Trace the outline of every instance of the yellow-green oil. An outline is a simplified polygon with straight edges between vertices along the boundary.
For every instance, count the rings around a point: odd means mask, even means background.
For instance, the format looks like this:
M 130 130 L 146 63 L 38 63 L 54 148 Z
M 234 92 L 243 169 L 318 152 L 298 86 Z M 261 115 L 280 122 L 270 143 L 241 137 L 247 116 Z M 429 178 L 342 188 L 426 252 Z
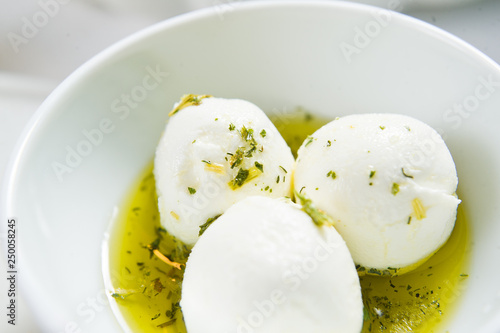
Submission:
M 113 274 L 114 297 L 127 324 L 133 332 L 161 332 L 182 333 L 186 332 L 181 312 L 178 308 L 183 271 L 169 265 L 158 258 L 151 249 L 158 243 L 158 250 L 172 260 L 184 263 L 189 250 L 177 242 L 160 227 L 154 178 L 151 164 L 132 189 L 128 199 L 121 208 L 118 224 L 111 235 L 110 247 L 111 265 L 110 270 Z M 453 307 L 465 287 L 467 278 L 468 225 L 462 204 L 459 208 L 454 231 L 445 245 L 427 261 L 412 272 L 392 277 L 370 275 L 360 276 L 365 313 L 362 333 L 373 332 L 423 332 L 440 332 L 441 324 L 452 317 Z M 327 121 L 310 117 L 306 112 L 300 111 L 287 116 L 286 121 L 278 117 L 272 119 L 295 154 L 300 145 L 306 138 Z
M 169 265 L 161 260 L 152 250 L 157 247 L 161 253 L 178 262 L 185 263 L 186 248 L 171 238 L 160 225 L 154 176 L 150 165 L 133 188 L 126 201 L 120 210 L 117 223 L 110 237 L 110 272 L 112 272 L 113 296 L 128 326 L 134 332 L 170 332 L 181 333 L 186 332 L 183 321 L 181 312 L 178 307 L 183 271 Z

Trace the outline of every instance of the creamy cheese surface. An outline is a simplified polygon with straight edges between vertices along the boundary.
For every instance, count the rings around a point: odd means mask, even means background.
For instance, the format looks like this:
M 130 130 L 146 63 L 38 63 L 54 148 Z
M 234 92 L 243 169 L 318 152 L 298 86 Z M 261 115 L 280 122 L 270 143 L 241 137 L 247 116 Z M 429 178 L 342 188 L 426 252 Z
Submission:
M 160 215 L 162 225 L 174 236 L 188 245 L 196 244 L 201 225 L 205 224 L 207 220 L 223 213 L 229 206 L 250 195 L 266 195 L 272 197 L 291 196 L 291 185 L 294 160 L 290 149 L 275 127 L 262 110 L 250 102 L 234 99 L 226 99 L 209 97 L 205 98 L 191 95 L 185 96 L 177 110 L 170 118 L 157 148 L 154 165 Z
M 446 144 L 435 130 L 422 122 L 404 115 L 386 114 L 362 114 L 342 117 L 327 124 L 307 138 L 299 150 L 294 176 L 295 190 L 307 195 L 316 205 L 334 219 L 336 228 L 345 240 L 356 264 L 381 270 L 409 267 L 432 255 L 446 242 L 454 226 L 459 199 L 455 196 L 458 180 L 454 163 Z
M 253 332 L 258 333 L 303 332 L 360 333 L 363 321 L 363 308 L 359 280 L 353 261 L 344 241 L 332 226 L 318 226 L 296 205 L 285 199 L 276 199 L 258 196 L 251 196 L 233 205 L 206 230 L 194 247 L 187 261 L 182 290 L 181 305 L 187 329 L 189 333 Z

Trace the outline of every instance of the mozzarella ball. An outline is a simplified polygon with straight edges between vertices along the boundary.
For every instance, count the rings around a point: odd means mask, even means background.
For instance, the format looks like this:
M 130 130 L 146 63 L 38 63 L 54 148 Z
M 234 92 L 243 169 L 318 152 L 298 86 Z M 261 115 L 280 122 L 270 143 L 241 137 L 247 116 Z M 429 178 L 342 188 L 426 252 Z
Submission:
M 289 200 L 257 196 L 247 198 L 232 206 L 207 229 L 194 247 L 187 262 L 182 289 L 181 305 L 188 333 L 251 333 L 301 332 L 360 333 L 363 321 L 363 308 L 359 280 L 354 264 L 344 241 L 332 226 L 317 226 L 307 214 Z
M 402 272 L 416 266 L 437 251 L 447 240 L 454 226 L 459 200 L 455 194 L 458 181 L 454 162 L 446 144 L 436 131 L 422 122 L 404 115 L 388 114 L 360 114 L 342 117 L 329 123 L 318 130 L 304 142 L 299 150 L 294 176 L 295 189 L 308 196 L 318 208 L 330 215 L 335 222 L 335 226 L 346 242 L 356 264 L 363 267 L 394 272 L 398 269 Z
M 167 125 L 156 150 L 154 166 L 161 224 L 174 236 L 188 245 L 193 245 L 198 239 L 201 226 L 213 217 L 221 214 L 234 203 L 250 195 L 266 195 L 272 197 L 291 196 L 291 172 L 294 162 L 292 153 L 276 128 L 261 109 L 253 104 L 243 100 L 187 95 L 177 106 Z

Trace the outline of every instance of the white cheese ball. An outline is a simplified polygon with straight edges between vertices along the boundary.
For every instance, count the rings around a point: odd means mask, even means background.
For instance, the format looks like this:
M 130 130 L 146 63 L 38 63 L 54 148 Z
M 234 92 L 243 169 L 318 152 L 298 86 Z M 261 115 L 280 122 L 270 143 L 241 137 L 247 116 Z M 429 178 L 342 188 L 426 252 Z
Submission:
M 199 98 L 198 105 L 187 106 L 171 116 L 157 148 L 154 166 L 161 224 L 174 236 L 188 245 L 193 245 L 197 241 L 200 228 L 207 220 L 221 214 L 234 203 L 250 195 L 267 195 L 272 197 L 291 196 L 291 184 L 294 159 L 290 149 L 276 128 L 262 110 L 253 104 L 242 100 L 214 98 Z
M 208 228 L 194 247 L 187 262 L 182 288 L 181 305 L 188 333 L 274 333 L 278 332 L 295 333 L 311 332 L 320 333 L 360 333 L 363 321 L 363 308 L 359 279 L 352 259 L 344 241 L 333 227 L 318 227 L 300 207 L 284 199 L 253 196 L 245 199 L 232 206 Z
M 407 116 L 392 114 L 361 114 L 342 117 L 329 123 L 318 130 L 304 142 L 299 150 L 294 176 L 294 187 L 310 198 L 318 208 L 324 211 L 334 219 L 336 228 L 345 240 L 356 264 L 368 268 L 382 270 L 415 266 L 437 251 L 447 240 L 454 226 L 459 201 L 455 193 L 458 181 L 453 159 L 445 143 L 436 131 L 422 122 Z

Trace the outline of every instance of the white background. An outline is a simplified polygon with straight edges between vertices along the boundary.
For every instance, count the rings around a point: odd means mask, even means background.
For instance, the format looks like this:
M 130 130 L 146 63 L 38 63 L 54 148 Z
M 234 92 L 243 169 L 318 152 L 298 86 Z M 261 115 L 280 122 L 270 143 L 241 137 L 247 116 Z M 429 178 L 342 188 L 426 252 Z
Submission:
M 167 18 L 204 7 L 212 6 L 214 10 L 219 10 L 224 6 L 231 6 L 236 0 L 43 0 L 0 0 L 0 176 L 4 174 L 7 163 L 13 152 L 15 144 L 28 121 L 40 104 L 60 82 L 84 62 L 110 45 L 136 31 Z M 435 25 L 465 40 L 500 64 L 500 1 L 496 0 L 365 0 L 360 2 L 369 3 L 390 9 L 391 4 L 399 3 L 397 10 Z M 0 309 L 0 332 L 39 332 L 22 298 L 18 298 L 17 323 L 15 328 L 6 323 L 7 282 L 5 278 L 5 253 L 0 251 Z M 1 243 L 5 241 L 4 235 L 0 235 Z

